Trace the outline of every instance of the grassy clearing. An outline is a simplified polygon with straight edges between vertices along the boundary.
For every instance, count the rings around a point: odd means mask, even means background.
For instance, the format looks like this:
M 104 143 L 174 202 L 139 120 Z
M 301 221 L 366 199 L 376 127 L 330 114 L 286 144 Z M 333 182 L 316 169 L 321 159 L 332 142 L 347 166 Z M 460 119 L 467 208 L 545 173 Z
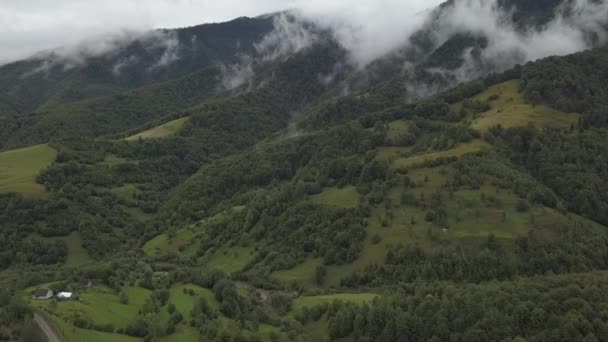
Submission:
M 474 140 L 470 142 L 462 144 L 450 150 L 430 153 L 423 154 L 407 158 L 402 158 L 396 159 L 393 163 L 393 167 L 412 167 L 421 165 L 427 162 L 442 158 L 457 157 L 461 157 L 464 155 L 478 152 L 490 146 L 482 140 Z
M 66 266 L 74 267 L 89 263 L 93 261 L 90 257 L 88 253 L 82 245 L 82 239 L 79 232 L 72 232 L 68 237 L 61 238 L 66 244 L 68 248 L 68 255 L 66 263 Z
M 0 153 L 0 193 L 16 192 L 31 198 L 41 198 L 46 196 L 46 190 L 43 185 L 36 183 L 36 178 L 38 174 L 54 162 L 57 154 L 57 151 L 47 145 L 39 145 Z
M 527 234 L 529 230 L 536 228 L 545 228 L 550 231 L 556 224 L 573 224 L 571 219 L 553 210 L 542 207 L 534 207 L 523 213 L 516 209 L 519 197 L 510 190 L 499 189 L 487 184 L 476 190 L 458 190 L 451 196 L 443 193 L 443 201 L 447 214 L 447 226 L 439 226 L 424 219 L 430 209 L 429 202 L 431 195 L 441 189 L 448 179 L 448 175 L 439 168 L 413 169 L 408 175 L 412 182 L 419 186 L 412 188 L 401 186 L 393 187 L 387 195 L 391 205 L 384 203 L 373 208 L 367 227 L 367 237 L 359 258 L 349 265 L 328 266 L 328 272 L 324 287 L 339 286 L 341 279 L 371 264 L 383 264 L 387 249 L 398 244 L 416 244 L 424 248 L 434 248 L 439 246 L 436 237 L 431 238 L 431 234 L 438 237 L 440 241 L 466 246 L 469 242 L 486 239 L 488 235 L 492 234 L 501 239 L 510 239 Z M 284 280 L 305 279 L 308 260 L 305 264 L 279 274 Z M 401 196 L 407 192 L 417 199 L 425 198 L 426 206 L 405 204 L 401 204 Z M 274 277 L 281 280 L 275 272 Z
M 197 235 L 205 231 L 206 224 L 217 222 L 224 220 L 230 215 L 235 212 L 240 212 L 247 208 L 244 206 L 235 206 L 228 210 L 217 214 L 214 216 L 190 225 L 173 233 L 165 233 L 160 235 L 149 241 L 144 245 L 143 249 L 146 255 L 153 256 L 164 254 L 179 254 L 187 256 L 195 256 L 198 247 L 196 239 Z
M 231 247 L 229 248 L 221 248 L 213 253 L 211 256 L 206 259 L 206 262 L 209 267 L 221 270 L 229 274 L 235 272 L 241 271 L 245 266 L 251 262 L 254 256 L 253 253 L 253 248 L 247 247 Z
M 186 319 L 190 318 L 192 309 L 193 309 L 197 299 L 201 297 L 205 298 L 210 306 L 216 310 L 219 310 L 219 305 L 212 291 L 195 285 L 187 284 L 189 285 L 181 285 L 175 286 L 170 289 L 170 302 L 174 304 L 179 312 L 183 314 Z M 194 296 L 184 292 L 184 290 L 194 292 Z
M 162 254 L 170 254 L 174 253 L 192 256 L 197 251 L 192 248 L 188 248 L 192 241 L 196 233 L 189 228 L 180 230 L 172 237 L 166 234 L 162 234 L 151 240 L 146 243 L 143 248 L 146 255 L 151 256 L 156 256 Z
M 143 249 L 144 253 L 149 256 L 155 256 L 160 254 L 164 252 L 164 248 L 168 243 L 169 237 L 165 234 L 161 234 L 149 241 L 144 244 Z
M 332 206 L 340 208 L 353 208 L 357 206 L 359 199 L 359 194 L 354 186 L 347 186 L 341 189 L 337 188 L 330 188 L 317 195 L 313 196 L 313 201 L 318 204 Z
M 401 135 L 407 133 L 407 132 L 409 128 L 409 124 L 407 121 L 403 120 L 397 120 L 388 124 L 388 130 L 387 135 L 389 139 L 393 139 L 397 138 Z
M 169 336 L 161 339 L 161 341 L 166 342 L 193 342 L 200 341 L 199 334 L 195 328 L 187 327 L 179 327 L 175 334 Z
M 384 160 L 392 162 L 394 160 L 401 158 L 405 158 L 409 157 L 410 153 L 411 153 L 412 149 L 411 147 L 380 147 L 376 150 L 378 151 L 377 158 L 380 160 Z
M 50 319 L 57 330 L 62 336 L 65 342 L 106 342 L 110 341 L 115 342 L 140 342 L 141 339 L 124 335 L 112 333 L 108 333 L 92 330 L 81 329 L 70 325 L 54 316 L 46 315 L 46 317 Z
M 148 299 L 152 293 L 150 290 L 138 287 L 124 287 L 123 290 L 127 296 L 129 300 L 129 305 L 143 306 Z
M 111 189 L 111 192 L 117 196 L 124 199 L 132 199 L 134 195 L 138 194 L 141 191 L 133 184 L 124 184 L 124 185 L 120 187 L 116 187 Z
M 109 166 L 114 166 L 122 164 L 128 161 L 126 160 L 128 159 L 121 158 L 113 154 L 108 154 L 104 159 L 103 163 Z
M 151 219 L 154 215 L 155 214 L 150 214 L 143 211 L 142 209 L 138 208 L 129 207 L 122 205 L 120 205 L 121 208 L 133 218 L 141 222 L 145 222 Z
M 295 312 L 300 310 L 305 307 L 309 307 L 309 308 L 324 304 L 325 303 L 330 303 L 334 301 L 339 301 L 355 303 L 359 304 L 368 303 L 379 296 L 378 294 L 370 293 L 355 293 L 351 294 L 347 293 L 340 294 L 327 295 L 315 296 L 306 296 L 295 299 L 293 303 L 292 311 Z
M 43 237 L 37 234 L 34 234 L 31 236 L 48 241 L 63 241 L 66 245 L 68 249 L 68 254 L 65 266 L 72 267 L 76 267 L 85 264 L 93 262 L 87 251 L 86 251 L 82 245 L 82 240 L 81 236 L 79 232 L 73 232 L 69 235 L 64 237 L 57 237 L 49 238 Z
M 490 88 L 484 92 L 474 97 L 473 100 L 490 103 L 491 109 L 481 115 L 473 121 L 472 126 L 475 129 L 484 132 L 490 128 L 499 125 L 505 128 L 526 126 L 531 123 L 541 127 L 568 127 L 573 124 L 577 123 L 579 116 L 578 114 L 560 112 L 543 105 L 531 105 L 526 103 L 522 95 L 519 91 L 519 85 L 517 80 L 513 80 L 496 85 Z M 492 102 L 490 98 L 495 98 Z
M 124 328 L 136 318 L 139 310 L 145 301 L 144 297 L 149 291 L 142 289 L 137 289 L 133 288 L 126 290 L 129 299 L 129 303 L 125 305 L 120 303 L 118 295 L 114 293 L 111 289 L 104 287 L 97 287 L 86 291 L 80 294 L 80 301 L 69 301 L 57 303 L 57 307 L 53 309 L 50 301 L 32 301 L 32 305 L 48 312 L 65 322 L 72 322 L 76 316 L 83 317 L 99 325 L 110 324 L 117 328 Z
M 266 324 L 260 324 L 258 329 L 257 336 L 263 341 L 272 341 L 271 335 L 272 336 L 280 336 L 280 341 L 286 341 L 288 340 L 285 335 L 281 330 L 280 328 Z
M 322 264 L 322 259 L 308 259 L 303 263 L 289 270 L 277 271 L 272 274 L 272 277 L 277 280 L 285 283 L 296 282 L 299 284 L 308 285 L 315 285 L 315 273 L 317 266 Z
M 164 124 L 126 138 L 127 141 L 135 141 L 141 139 L 155 139 L 164 138 L 176 134 L 185 124 L 190 118 L 188 117 L 184 117 Z

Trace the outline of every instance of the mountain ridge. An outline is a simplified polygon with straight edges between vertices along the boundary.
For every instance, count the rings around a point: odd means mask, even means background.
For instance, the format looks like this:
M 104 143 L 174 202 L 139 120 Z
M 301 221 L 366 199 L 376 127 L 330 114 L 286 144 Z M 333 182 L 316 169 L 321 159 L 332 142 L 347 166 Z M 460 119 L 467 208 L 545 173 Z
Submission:
M 179 30 L 187 43 L 196 30 L 226 30 L 217 46 L 229 45 L 215 63 L 182 61 L 156 75 L 132 74 L 144 84 L 108 82 L 113 89 L 65 98 L 73 87 L 104 85 L 77 69 L 51 72 L 47 81 L 26 80 L 17 85 L 38 94 L 36 104 L 20 104 L 21 98 L 5 91 L 10 74 L 0 81 L 0 135 L 0 190 L 0 217 L 0 339 L 39 341 L 31 313 L 42 312 L 58 325 L 65 341 L 100 340 L 151 341 L 405 341 L 604 341 L 608 336 L 605 318 L 608 260 L 608 82 L 608 48 L 599 42 L 584 51 L 517 64 L 490 58 L 497 40 L 486 31 L 452 29 L 446 8 L 467 4 L 485 12 L 488 8 L 473 0 L 453 1 L 443 4 L 406 45 L 365 66 L 352 62 L 355 55 L 329 28 L 295 15 L 283 13 Z M 497 9 L 520 4 L 519 10 L 497 12 L 518 32 L 523 27 L 536 33 L 513 36 L 526 40 L 553 22 L 560 4 L 579 5 L 583 1 L 500 1 Z M 40 301 L 32 298 L 36 289 L 75 292 L 80 301 Z M 243 29 L 238 25 L 252 25 L 246 48 L 233 45 Z M 159 48 L 147 62 L 135 67 L 143 70 L 162 59 L 167 49 Z M 114 63 L 105 64 L 106 76 Z

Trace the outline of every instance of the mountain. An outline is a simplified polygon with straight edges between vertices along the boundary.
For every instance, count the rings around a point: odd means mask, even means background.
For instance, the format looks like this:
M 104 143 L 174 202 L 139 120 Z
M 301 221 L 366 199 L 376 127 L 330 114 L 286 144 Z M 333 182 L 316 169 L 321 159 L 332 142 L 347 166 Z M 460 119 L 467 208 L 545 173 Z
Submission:
M 128 37 L 101 51 L 60 49 L 1 67 L 0 81 L 0 340 L 45 341 L 33 313 L 43 316 L 66 341 L 201 341 L 604 341 L 608 336 L 605 313 L 608 284 L 608 48 L 603 40 L 607 20 L 596 14 L 607 7 L 602 1 L 452 0 L 427 13 L 426 20 L 384 55 L 365 64 L 331 27 L 302 14 L 288 12 Z M 75 292 L 79 301 L 33 300 L 36 289 Z M 540 43 L 560 32 L 559 46 Z M 471 22 L 468 16 L 482 13 L 492 20 Z

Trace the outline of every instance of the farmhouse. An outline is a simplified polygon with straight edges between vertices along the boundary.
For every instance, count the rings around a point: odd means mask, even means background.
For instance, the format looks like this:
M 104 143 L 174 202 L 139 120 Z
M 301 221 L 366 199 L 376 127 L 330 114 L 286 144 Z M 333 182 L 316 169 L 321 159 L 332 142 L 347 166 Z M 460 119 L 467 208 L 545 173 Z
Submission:
M 53 296 L 53 291 L 49 289 L 36 289 L 33 293 L 33 299 L 42 300 L 47 300 L 52 298 Z
M 61 300 L 70 300 L 72 298 L 73 294 L 70 292 L 60 292 L 57 296 L 58 299 Z
M 93 281 L 90 279 L 86 278 L 82 278 L 78 280 L 78 285 L 81 289 L 85 289 L 90 288 L 93 286 Z

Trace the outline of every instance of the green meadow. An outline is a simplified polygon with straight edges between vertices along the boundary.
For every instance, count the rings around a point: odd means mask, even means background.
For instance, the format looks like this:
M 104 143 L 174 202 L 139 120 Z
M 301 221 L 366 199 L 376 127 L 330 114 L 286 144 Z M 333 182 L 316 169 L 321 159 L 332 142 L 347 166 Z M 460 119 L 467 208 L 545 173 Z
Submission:
M 82 239 L 79 232 L 74 232 L 66 237 L 58 238 L 66 243 L 68 250 L 68 254 L 66 262 L 66 266 L 70 267 L 74 267 L 89 263 L 93 261 L 87 252 L 84 248 L 82 244 Z
M 170 297 L 169 302 L 174 304 L 177 310 L 187 318 L 191 317 L 191 312 L 194 307 L 196 298 L 205 298 L 210 306 L 215 310 L 219 310 L 219 305 L 212 291 L 192 284 L 188 284 L 186 285 L 176 285 L 170 289 Z M 194 296 L 191 296 L 188 292 L 190 291 L 194 292 Z
M 394 167 L 404 168 L 418 166 L 428 162 L 442 158 L 459 157 L 471 153 L 475 153 L 490 146 L 482 140 L 474 140 L 468 143 L 464 143 L 450 150 L 427 153 L 405 158 L 397 158 L 393 163 Z
M 349 302 L 357 304 L 369 303 L 380 295 L 372 293 L 341 293 L 339 294 L 324 295 L 314 296 L 306 296 L 300 297 L 294 300 L 292 309 L 295 313 L 305 307 L 309 307 L 310 308 L 327 303 L 331 303 L 335 301 Z
M 578 122 L 579 114 L 566 113 L 555 110 L 543 105 L 532 105 L 527 103 L 519 91 L 519 81 L 514 80 L 495 85 L 484 92 L 474 97 L 473 100 L 481 102 L 488 102 L 490 105 L 490 110 L 481 114 L 473 120 L 472 125 L 473 128 L 483 132 L 494 126 L 500 125 L 505 128 L 526 126 L 531 123 L 539 127 L 568 127 Z
M 387 136 L 389 139 L 393 139 L 397 138 L 401 135 L 407 133 L 409 126 L 408 122 L 404 120 L 395 120 L 397 121 L 390 122 L 388 125 L 388 129 Z
M 313 202 L 323 205 L 332 206 L 340 208 L 353 208 L 357 206 L 359 199 L 359 194 L 354 186 L 347 186 L 343 188 L 330 188 L 326 189 L 321 193 L 317 195 L 313 196 Z
M 133 196 L 141 192 L 140 191 L 134 184 L 124 184 L 123 186 L 117 187 L 111 189 L 111 192 L 115 194 L 115 195 L 124 199 L 129 199 L 133 198 Z
M 208 267 L 221 270 L 228 274 L 240 271 L 253 260 L 254 254 L 253 255 L 254 250 L 250 247 L 225 247 L 217 250 L 208 257 L 204 257 L 204 261 Z
M 60 302 L 53 308 L 52 301 L 32 301 L 33 305 L 66 322 L 72 322 L 77 317 L 81 317 L 90 321 L 98 325 L 106 325 L 110 324 L 116 328 L 124 328 L 136 319 L 138 312 L 150 293 L 147 289 L 132 288 L 125 290 L 129 299 L 128 304 L 121 304 L 118 295 L 111 289 L 104 287 L 96 287 L 80 293 L 80 300 Z
M 153 128 L 139 133 L 126 138 L 127 141 L 136 141 L 140 139 L 155 139 L 164 138 L 169 136 L 174 135 L 181 129 L 190 118 L 189 117 L 185 117 L 175 120 L 171 121 Z
M 152 256 L 164 254 L 181 253 L 189 255 L 196 251 L 191 248 L 186 249 L 191 243 L 195 235 L 195 231 L 191 229 L 187 228 L 178 231 L 171 237 L 167 234 L 162 234 L 149 241 L 144 245 L 143 249 L 146 255 Z
M 36 178 L 38 174 L 54 162 L 57 154 L 56 150 L 46 145 L 38 145 L 30 147 L 8 151 L 0 153 L 0 192 L 4 193 L 13 192 L 21 194 L 28 197 L 37 198 L 46 196 L 46 191 L 43 185 L 37 183 Z

